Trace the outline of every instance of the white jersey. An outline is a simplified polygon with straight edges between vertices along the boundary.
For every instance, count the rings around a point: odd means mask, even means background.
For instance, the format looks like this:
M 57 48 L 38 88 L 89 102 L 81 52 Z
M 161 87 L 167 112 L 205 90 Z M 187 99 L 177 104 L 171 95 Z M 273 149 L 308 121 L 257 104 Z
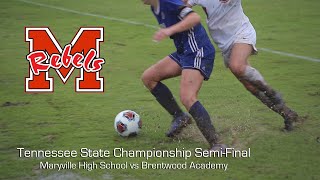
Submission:
M 198 5 L 202 6 L 205 11 L 207 15 L 207 25 L 213 40 L 223 52 L 228 50 L 237 38 L 238 34 L 245 30 L 252 32 L 255 36 L 255 31 L 248 18 L 244 13 L 241 3 L 241 0 L 230 0 L 226 3 L 223 3 L 218 0 L 189 0 L 189 4 L 193 6 Z

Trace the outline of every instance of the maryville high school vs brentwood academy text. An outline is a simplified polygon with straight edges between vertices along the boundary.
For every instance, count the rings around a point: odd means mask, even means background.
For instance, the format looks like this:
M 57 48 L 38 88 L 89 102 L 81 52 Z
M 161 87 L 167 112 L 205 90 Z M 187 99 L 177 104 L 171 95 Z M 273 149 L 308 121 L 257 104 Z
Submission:
M 237 150 L 233 148 L 227 148 L 225 152 L 219 151 L 210 151 L 200 148 L 196 148 L 192 150 L 188 150 L 184 148 L 180 149 L 176 148 L 172 150 L 159 150 L 154 148 L 149 150 L 127 150 L 123 148 L 113 148 L 112 150 L 104 149 L 99 149 L 81 148 L 78 150 L 31 150 L 23 148 L 17 148 L 19 158 L 36 158 L 42 160 L 39 165 L 39 169 L 47 169 L 61 171 L 59 170 L 74 169 L 83 169 L 89 171 L 96 169 L 172 169 L 209 169 L 222 170 L 226 171 L 228 168 L 228 164 L 212 162 L 218 158 L 250 158 L 251 154 L 251 150 L 250 148 L 243 150 Z M 107 162 L 99 160 L 100 161 L 86 161 L 74 162 L 68 161 L 61 163 L 52 163 L 47 160 L 42 159 L 48 158 L 78 158 L 86 158 L 141 158 L 145 159 L 139 163 L 125 162 L 122 163 L 109 161 Z M 201 163 L 190 161 L 192 162 L 164 163 L 166 162 L 154 163 L 144 161 L 154 158 L 178 158 L 186 160 L 192 157 L 199 158 L 208 158 L 208 162 Z

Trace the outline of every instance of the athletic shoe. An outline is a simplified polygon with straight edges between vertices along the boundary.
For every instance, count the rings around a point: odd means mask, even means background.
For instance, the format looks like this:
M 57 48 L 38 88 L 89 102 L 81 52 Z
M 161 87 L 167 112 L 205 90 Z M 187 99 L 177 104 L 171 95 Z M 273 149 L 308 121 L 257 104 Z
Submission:
M 170 130 L 166 133 L 166 136 L 169 137 L 173 137 L 179 134 L 183 128 L 187 126 L 189 124 L 191 124 L 191 117 L 187 114 L 185 113 L 181 116 L 177 117 L 173 119 Z
M 210 151 L 219 151 L 225 153 L 226 151 L 227 145 L 223 144 L 214 144 L 210 149 Z
M 297 122 L 298 120 L 298 114 L 294 111 L 290 110 L 290 112 L 288 113 L 284 119 L 284 123 L 285 125 L 284 129 L 287 131 L 292 131 L 294 128 L 294 122 Z

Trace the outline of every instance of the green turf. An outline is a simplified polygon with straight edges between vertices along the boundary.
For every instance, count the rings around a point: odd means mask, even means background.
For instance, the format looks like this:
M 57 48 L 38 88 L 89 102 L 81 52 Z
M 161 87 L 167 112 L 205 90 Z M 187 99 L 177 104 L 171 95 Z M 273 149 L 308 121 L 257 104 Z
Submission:
M 281 92 L 288 105 L 307 118 L 303 126 L 291 133 L 281 132 L 282 119 L 251 96 L 223 65 L 219 50 L 216 55 L 215 69 L 210 80 L 203 85 L 199 98 L 208 110 L 218 131 L 222 134 L 225 142 L 241 149 L 251 148 L 251 158 L 189 158 L 186 163 L 199 162 L 229 163 L 227 172 L 220 170 L 145 170 L 141 169 L 109 170 L 96 170 L 90 171 L 82 170 L 52 171 L 39 169 L 39 161 L 46 161 L 57 163 L 86 161 L 91 162 L 111 161 L 115 163 L 141 163 L 145 158 L 53 158 L 49 159 L 19 158 L 17 148 L 35 149 L 78 150 L 83 147 L 112 150 L 117 147 L 146 150 L 154 148 L 162 150 L 176 148 L 190 150 L 207 147 L 194 124 L 178 139 L 170 140 L 164 136 L 164 132 L 168 129 L 171 119 L 143 86 L 139 78 L 145 69 L 174 50 L 171 40 L 155 43 L 150 41 L 155 29 L 140 25 L 135 25 L 99 17 L 93 17 L 35 5 L 16 0 L 0 2 L 0 57 L 1 61 L 0 86 L 0 179 L 157 179 L 312 179 L 320 179 L 319 163 L 320 159 L 320 142 L 315 141 L 320 135 L 320 63 L 260 51 L 258 56 L 251 57 L 251 64 L 263 74 L 268 83 Z M 24 79 L 28 74 L 28 63 L 25 58 L 28 53 L 28 45 L 24 40 L 24 26 L 49 26 L 61 45 L 68 44 L 80 26 L 105 26 L 105 41 L 101 47 L 101 54 L 106 60 L 102 73 L 106 81 L 105 92 L 98 94 L 75 93 L 73 79 L 79 72 L 75 72 L 68 83 L 64 86 L 52 70 L 55 79 L 55 92 L 50 94 L 25 94 L 24 89 Z M 315 0 L 304 1 L 292 0 L 259 0 L 253 1 L 243 0 L 243 5 L 246 13 L 255 27 L 258 35 L 257 46 L 315 58 L 319 58 L 320 22 L 320 2 Z M 65 1 L 33 0 L 41 3 L 73 10 L 134 21 L 156 26 L 156 22 L 149 9 L 138 0 L 119 0 Z M 138 137 L 129 139 L 118 137 L 113 128 L 113 121 L 116 114 L 125 109 L 133 109 L 141 115 L 143 122 L 143 130 Z M 151 163 L 185 163 L 183 158 L 154 158 L 147 161 Z M 179 78 L 164 81 L 178 98 Z M 199 7 L 195 9 L 200 13 L 204 17 Z

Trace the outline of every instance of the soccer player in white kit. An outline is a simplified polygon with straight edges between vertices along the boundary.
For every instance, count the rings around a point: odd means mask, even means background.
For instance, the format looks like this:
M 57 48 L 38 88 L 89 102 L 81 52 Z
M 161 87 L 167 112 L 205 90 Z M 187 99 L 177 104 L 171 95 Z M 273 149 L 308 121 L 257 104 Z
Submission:
M 262 102 L 271 109 L 282 116 L 284 118 L 285 130 L 289 131 L 293 130 L 293 123 L 298 120 L 298 114 L 294 111 L 287 107 L 280 94 L 271 88 L 266 82 L 258 70 L 250 66 L 248 59 L 251 54 L 257 54 L 256 43 L 256 33 L 254 28 L 250 22 L 248 17 L 244 14 L 243 9 L 241 4 L 241 0 L 182 0 L 190 6 L 198 5 L 202 6 L 207 16 L 207 23 L 209 31 L 213 40 L 217 45 L 221 49 L 225 64 L 246 88 L 250 92 Z

